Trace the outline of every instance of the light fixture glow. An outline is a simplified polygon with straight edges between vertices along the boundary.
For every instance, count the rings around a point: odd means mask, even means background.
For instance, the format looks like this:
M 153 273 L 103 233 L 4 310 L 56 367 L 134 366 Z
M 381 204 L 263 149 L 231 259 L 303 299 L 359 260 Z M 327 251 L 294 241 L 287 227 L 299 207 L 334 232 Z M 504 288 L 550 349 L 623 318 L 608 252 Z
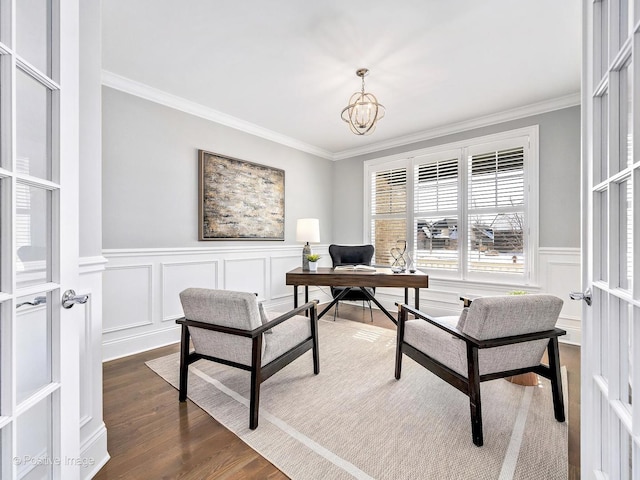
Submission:
M 349 126 L 352 132 L 357 135 L 367 135 L 373 133 L 376 127 L 377 122 L 385 116 L 385 107 L 379 103 L 373 94 L 365 92 L 365 84 L 364 77 L 370 72 L 365 68 L 361 68 L 356 71 L 356 75 L 362 78 L 362 83 L 361 91 L 353 94 L 349 101 L 349 105 L 342 110 L 341 117 Z

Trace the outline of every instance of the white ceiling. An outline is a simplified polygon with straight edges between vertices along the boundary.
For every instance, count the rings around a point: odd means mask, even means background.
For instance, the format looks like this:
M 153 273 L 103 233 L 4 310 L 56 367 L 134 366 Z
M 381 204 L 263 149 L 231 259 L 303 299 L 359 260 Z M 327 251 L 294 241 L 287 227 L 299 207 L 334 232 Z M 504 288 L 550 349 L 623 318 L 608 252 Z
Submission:
M 580 87 L 581 21 L 580 0 L 404 0 L 400 1 L 364 0 L 234 0 L 108 0 L 103 2 L 103 67 L 106 75 L 121 76 L 240 120 L 239 125 L 255 126 L 335 158 L 409 135 L 529 105 L 565 98 L 575 103 Z M 358 67 L 370 68 L 365 87 L 386 107 L 386 115 L 371 136 L 355 136 L 339 117 L 351 94 L 360 89 L 360 79 L 354 74 Z

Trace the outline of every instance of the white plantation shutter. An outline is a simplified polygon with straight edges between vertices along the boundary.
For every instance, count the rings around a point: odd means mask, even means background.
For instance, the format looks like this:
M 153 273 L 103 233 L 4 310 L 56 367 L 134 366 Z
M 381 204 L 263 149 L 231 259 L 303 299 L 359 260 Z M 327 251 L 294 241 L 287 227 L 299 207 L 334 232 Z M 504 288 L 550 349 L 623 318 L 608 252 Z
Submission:
M 457 270 L 459 266 L 458 231 L 458 201 L 459 179 L 459 162 L 457 157 L 452 159 L 437 160 L 415 165 L 414 170 L 414 248 L 416 265 L 420 267 L 443 270 Z
M 537 246 L 538 212 L 538 128 L 534 126 L 434 147 L 365 162 L 367 210 L 368 235 L 376 250 L 375 263 L 390 265 L 393 259 L 389 253 L 398 240 L 406 240 L 408 249 L 417 267 L 434 277 L 484 282 L 504 281 L 523 285 L 536 280 L 534 270 Z M 626 239 L 631 229 L 622 233 Z
M 391 265 L 393 259 L 390 254 L 391 248 L 395 247 L 397 240 L 406 240 L 407 186 L 407 167 L 402 167 L 374 172 L 371 176 L 371 241 L 375 249 L 375 255 L 373 263 L 381 265 Z
M 471 156 L 470 167 L 470 198 L 469 207 L 481 209 L 485 208 L 508 207 L 524 204 L 524 152 L 523 147 L 514 149 L 492 152 Z
M 469 191 L 468 210 L 469 232 L 469 271 L 485 272 L 498 271 L 505 273 L 524 273 L 525 211 L 524 147 L 518 147 L 471 155 L 469 161 Z

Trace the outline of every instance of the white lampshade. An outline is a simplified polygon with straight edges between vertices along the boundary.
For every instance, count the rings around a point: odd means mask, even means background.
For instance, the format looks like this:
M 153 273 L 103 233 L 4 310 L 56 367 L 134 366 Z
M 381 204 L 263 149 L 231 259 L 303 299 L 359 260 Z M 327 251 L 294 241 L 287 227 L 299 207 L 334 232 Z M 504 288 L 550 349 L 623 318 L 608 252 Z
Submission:
M 309 242 L 318 243 L 320 242 L 319 225 L 319 220 L 314 218 L 304 218 L 297 220 L 296 241 L 301 242 Z

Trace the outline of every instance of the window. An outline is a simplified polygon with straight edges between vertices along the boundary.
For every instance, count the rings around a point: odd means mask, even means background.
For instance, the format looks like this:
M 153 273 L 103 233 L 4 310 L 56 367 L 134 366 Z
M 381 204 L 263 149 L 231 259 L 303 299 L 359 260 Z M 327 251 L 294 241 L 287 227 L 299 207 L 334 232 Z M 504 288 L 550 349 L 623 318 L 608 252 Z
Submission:
M 369 218 L 368 239 L 375 247 L 375 263 L 391 265 L 390 251 L 398 240 L 407 241 L 408 251 L 418 267 L 435 277 L 527 283 L 531 281 L 534 262 L 532 252 L 537 244 L 537 183 L 537 126 L 410 153 L 401 158 L 397 156 L 364 162 L 367 183 L 365 216 Z

